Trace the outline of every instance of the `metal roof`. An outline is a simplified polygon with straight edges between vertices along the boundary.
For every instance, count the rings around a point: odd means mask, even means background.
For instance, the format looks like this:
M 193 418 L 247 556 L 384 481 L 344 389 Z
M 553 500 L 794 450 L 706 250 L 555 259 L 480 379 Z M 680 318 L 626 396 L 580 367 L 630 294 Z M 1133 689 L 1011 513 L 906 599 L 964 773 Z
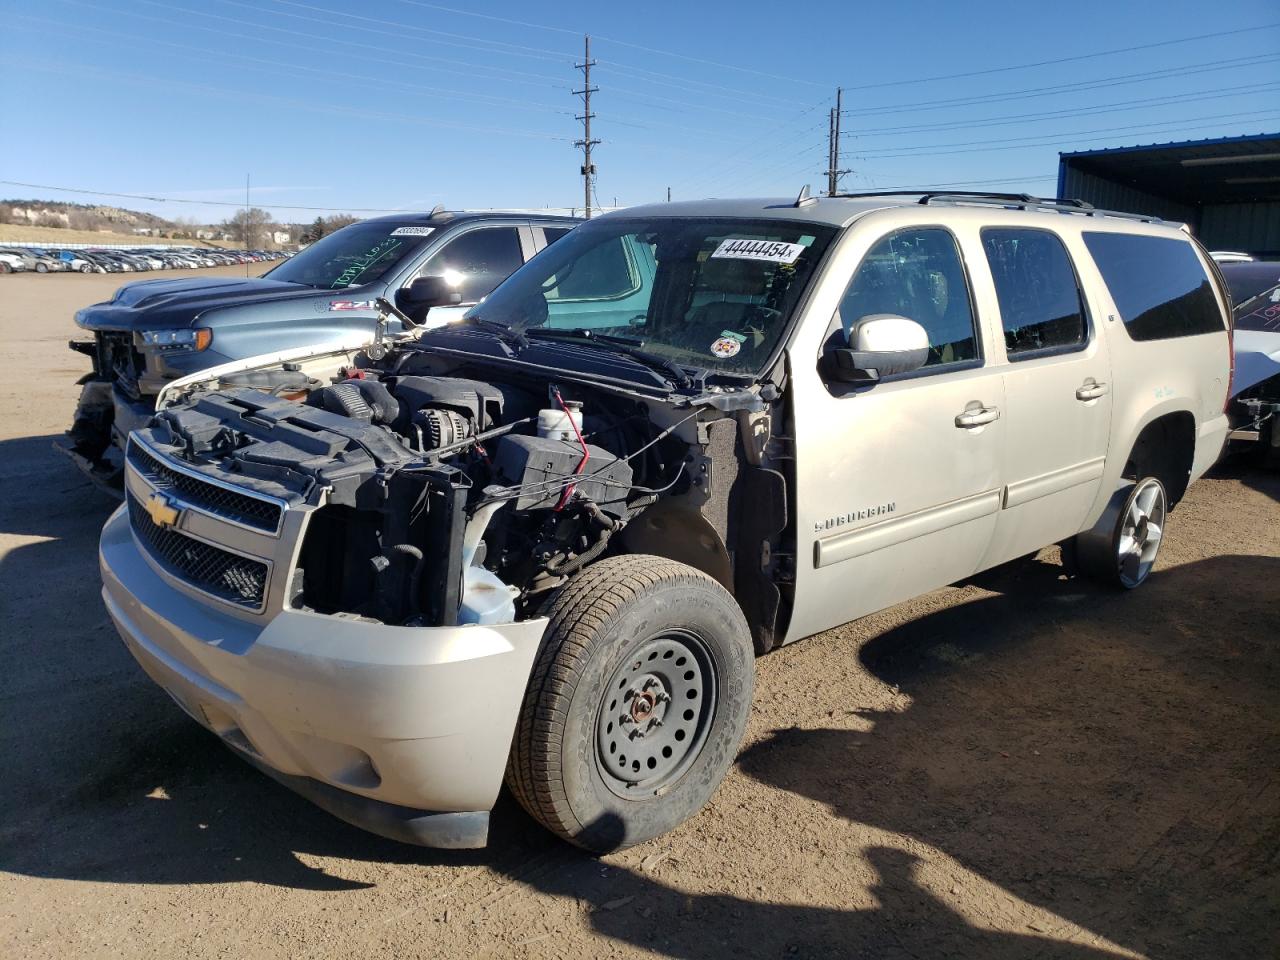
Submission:
M 1280 133 L 1272 133 L 1060 153 L 1060 184 L 1067 169 L 1084 172 L 1155 195 L 1174 202 L 1193 206 L 1221 203 L 1236 203 L 1280 200 Z

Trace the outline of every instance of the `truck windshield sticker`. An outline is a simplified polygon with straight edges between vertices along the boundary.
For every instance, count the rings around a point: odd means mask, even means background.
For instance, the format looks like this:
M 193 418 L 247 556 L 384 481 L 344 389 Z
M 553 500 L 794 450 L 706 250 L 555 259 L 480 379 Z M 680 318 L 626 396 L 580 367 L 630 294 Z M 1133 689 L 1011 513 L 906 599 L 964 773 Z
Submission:
M 403 226 L 391 231 L 390 236 L 426 236 L 432 233 L 435 228 L 420 226 Z
M 805 249 L 804 244 L 734 238 L 723 240 L 711 255 L 712 259 L 723 258 L 755 260 L 784 264 L 793 264 Z
M 714 341 L 710 348 L 710 352 L 716 357 L 720 359 L 728 359 L 734 357 L 740 352 L 743 341 L 733 336 L 722 336 Z

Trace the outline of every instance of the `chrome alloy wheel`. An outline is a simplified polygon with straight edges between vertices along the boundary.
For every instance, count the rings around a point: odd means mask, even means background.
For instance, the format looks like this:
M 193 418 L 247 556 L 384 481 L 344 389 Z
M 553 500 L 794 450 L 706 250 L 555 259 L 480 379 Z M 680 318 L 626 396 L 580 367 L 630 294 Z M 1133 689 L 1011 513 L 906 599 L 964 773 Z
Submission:
M 1165 492 L 1161 482 L 1152 476 L 1139 482 L 1128 498 L 1116 539 L 1116 561 L 1119 580 L 1124 587 L 1132 589 L 1140 585 L 1148 576 L 1155 562 L 1162 538 L 1167 513 Z

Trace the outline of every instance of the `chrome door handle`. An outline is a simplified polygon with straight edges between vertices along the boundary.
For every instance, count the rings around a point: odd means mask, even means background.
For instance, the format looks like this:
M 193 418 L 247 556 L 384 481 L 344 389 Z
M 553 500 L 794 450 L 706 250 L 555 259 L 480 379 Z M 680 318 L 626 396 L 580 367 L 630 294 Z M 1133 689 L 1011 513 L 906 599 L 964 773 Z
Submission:
M 1090 380 L 1081 385 L 1075 392 L 1076 399 L 1083 401 L 1088 401 L 1100 398 L 1108 392 L 1108 384 L 1097 382 Z
M 983 426 L 999 419 L 1000 411 L 995 407 L 977 407 L 968 409 L 955 417 L 955 423 L 956 427 L 965 429 Z

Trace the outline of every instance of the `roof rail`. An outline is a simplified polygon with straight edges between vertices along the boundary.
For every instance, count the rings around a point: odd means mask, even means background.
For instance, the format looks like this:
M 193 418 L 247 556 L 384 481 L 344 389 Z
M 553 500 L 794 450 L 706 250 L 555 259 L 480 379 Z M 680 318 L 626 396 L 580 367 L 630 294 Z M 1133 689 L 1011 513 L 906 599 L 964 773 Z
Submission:
M 929 205 L 936 202 L 987 204 L 1009 208 L 1049 210 L 1093 216 L 1103 216 L 1147 222 L 1164 222 L 1156 216 L 1095 208 L 1083 200 L 1072 198 L 1040 198 L 1024 193 L 998 193 L 978 191 L 870 191 L 870 192 L 836 195 L 842 198 L 873 198 L 879 196 L 918 196 L 920 205 Z

